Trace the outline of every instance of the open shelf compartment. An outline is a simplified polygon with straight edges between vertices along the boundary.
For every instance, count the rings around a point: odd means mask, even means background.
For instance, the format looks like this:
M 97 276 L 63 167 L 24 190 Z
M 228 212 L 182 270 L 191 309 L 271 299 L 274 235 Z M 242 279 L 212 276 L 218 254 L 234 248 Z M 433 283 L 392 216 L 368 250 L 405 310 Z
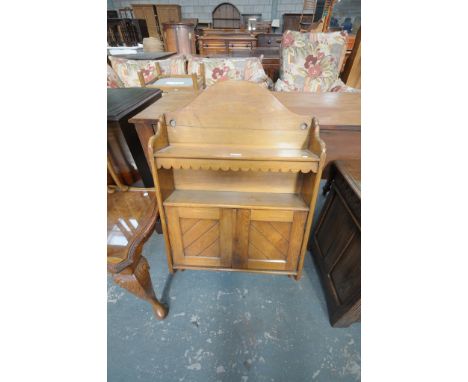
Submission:
M 309 207 L 305 203 L 300 195 L 291 193 L 275 193 L 253 192 L 218 191 L 196 190 L 174 190 L 170 196 L 163 202 L 164 206 L 191 207 L 209 207 L 232 208 L 261 209 L 268 209 L 300 211 L 308 211 Z
M 170 145 L 155 152 L 154 156 L 156 160 L 157 167 L 168 169 L 197 169 L 226 170 L 289 172 L 316 172 L 318 168 L 319 159 L 317 155 L 308 150 L 302 149 L 256 148 L 229 146 L 200 146 L 178 145 Z

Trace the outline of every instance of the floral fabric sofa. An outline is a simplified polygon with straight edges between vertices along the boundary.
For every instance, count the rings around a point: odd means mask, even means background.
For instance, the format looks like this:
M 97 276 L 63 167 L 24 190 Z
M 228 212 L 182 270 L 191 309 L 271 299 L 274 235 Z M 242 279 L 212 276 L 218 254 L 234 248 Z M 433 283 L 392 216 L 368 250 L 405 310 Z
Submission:
M 178 55 L 165 60 L 159 60 L 157 61 L 161 69 L 161 74 L 166 75 L 189 74 L 195 73 L 200 75 L 200 63 L 203 62 L 205 78 L 205 86 L 208 87 L 219 81 L 230 79 L 239 80 L 245 80 L 257 83 L 265 87 L 272 87 L 273 83 L 266 74 L 261 63 L 261 59 L 257 57 L 239 58 L 209 58 L 186 55 Z M 155 79 L 157 75 L 155 60 L 134 60 L 121 58 L 113 56 L 108 56 L 113 68 L 108 68 L 108 87 L 141 87 L 137 72 L 141 69 L 146 83 L 150 82 Z M 109 75 L 109 69 L 113 70 L 117 80 L 111 75 Z
M 187 56 L 188 61 L 187 68 L 188 73 L 199 73 L 199 66 L 202 61 L 204 65 L 205 81 L 205 86 L 209 87 L 220 81 L 231 79 L 232 80 L 244 80 L 256 83 L 266 88 L 271 87 L 273 84 L 270 78 L 266 75 L 261 62 L 261 58 L 256 57 L 238 58 L 231 57 L 227 58 L 210 58 L 191 56 Z
M 358 90 L 345 85 L 339 78 L 340 70 L 342 66 L 346 51 L 346 32 L 318 33 L 303 33 L 292 31 L 286 31 L 283 35 L 281 45 L 281 60 L 280 77 L 275 85 L 275 91 L 282 91 L 325 92 L 358 92 Z

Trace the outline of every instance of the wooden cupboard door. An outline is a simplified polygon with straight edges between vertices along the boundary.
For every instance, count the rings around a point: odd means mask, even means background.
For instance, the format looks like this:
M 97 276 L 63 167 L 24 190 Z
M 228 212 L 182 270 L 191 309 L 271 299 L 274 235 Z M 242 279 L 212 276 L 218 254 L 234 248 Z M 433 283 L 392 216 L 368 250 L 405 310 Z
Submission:
M 157 25 L 156 20 L 155 10 L 153 6 L 149 5 L 132 5 L 135 20 L 136 19 L 143 19 L 146 21 L 149 37 L 159 37 L 158 29 Z
M 231 261 L 233 237 L 233 220 L 235 217 L 235 210 L 231 209 L 213 208 L 183 207 L 165 207 L 168 221 L 168 228 L 174 265 L 208 266 L 219 267 L 231 267 Z
M 235 246 L 233 258 L 233 267 L 244 269 L 292 271 L 296 271 L 304 234 L 307 212 L 299 211 L 299 212 L 283 210 L 257 210 L 239 209 L 237 211 L 235 241 Z

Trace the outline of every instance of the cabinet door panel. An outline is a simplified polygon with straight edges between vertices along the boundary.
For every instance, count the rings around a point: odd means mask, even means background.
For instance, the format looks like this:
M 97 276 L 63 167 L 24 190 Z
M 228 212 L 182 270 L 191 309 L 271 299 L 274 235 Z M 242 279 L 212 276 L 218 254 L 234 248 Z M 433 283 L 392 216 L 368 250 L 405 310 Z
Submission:
M 175 265 L 212 266 L 227 267 L 231 267 L 232 239 L 232 229 L 233 217 L 235 212 L 231 209 L 209 208 L 198 208 L 166 207 L 166 213 L 168 217 L 168 227 L 170 240 L 172 249 L 172 254 Z
M 236 244 L 233 266 L 237 268 L 267 270 L 274 270 L 295 271 L 297 268 L 297 263 L 302 243 L 307 212 L 256 210 L 237 210 L 237 217 Z

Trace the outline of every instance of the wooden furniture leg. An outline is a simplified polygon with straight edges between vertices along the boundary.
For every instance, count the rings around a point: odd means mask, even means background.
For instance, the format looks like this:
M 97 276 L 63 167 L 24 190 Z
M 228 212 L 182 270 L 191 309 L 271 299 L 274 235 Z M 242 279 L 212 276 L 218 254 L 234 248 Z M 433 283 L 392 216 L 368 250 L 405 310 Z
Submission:
M 128 191 L 129 187 L 121 182 L 121 181 L 115 170 L 110 157 L 111 156 L 107 155 L 107 168 L 118 189 L 122 191 Z M 108 190 L 109 192 L 109 188 L 108 186 Z
M 141 256 L 133 271 L 131 267 L 126 268 L 121 272 L 113 275 L 114 281 L 120 286 L 138 297 L 147 301 L 151 304 L 156 317 L 161 320 L 167 316 L 167 308 L 158 301 L 153 288 L 149 271 L 149 265 L 145 257 Z
M 155 201 L 153 197 L 151 200 L 152 208 L 146 219 L 142 220 L 134 235 L 129 239 L 129 243 L 124 256 L 120 257 L 112 256 L 107 255 L 107 270 L 113 275 L 113 279 L 118 285 L 127 290 L 136 296 L 150 303 L 157 318 L 161 320 L 167 316 L 168 309 L 159 302 L 154 291 L 149 272 L 149 265 L 146 258 L 142 256 L 142 249 L 145 243 L 154 231 L 158 214 L 158 209 Z

